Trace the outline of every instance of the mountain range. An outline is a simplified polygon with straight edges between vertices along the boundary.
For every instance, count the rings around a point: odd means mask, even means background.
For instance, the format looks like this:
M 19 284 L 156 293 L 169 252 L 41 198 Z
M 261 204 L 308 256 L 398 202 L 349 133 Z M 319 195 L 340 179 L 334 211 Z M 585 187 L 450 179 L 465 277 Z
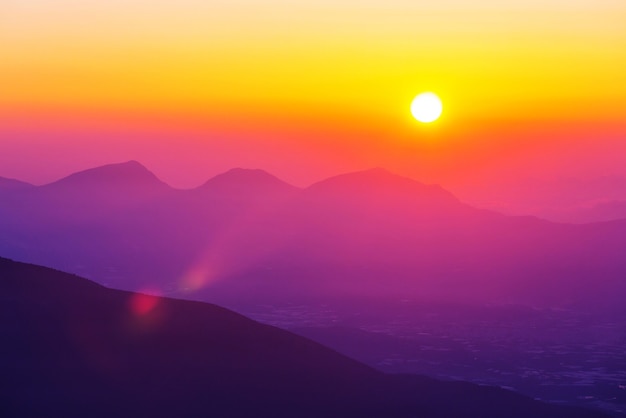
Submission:
M 581 409 L 545 404 L 502 389 L 457 382 L 445 382 L 419 376 L 383 374 L 309 340 L 270 326 L 263 325 L 215 305 L 110 289 L 82 278 L 50 269 L 0 258 L 0 326 L 3 331 L 3 342 L 0 346 L 0 413 L 5 417 L 129 417 L 133 416 L 172 417 L 218 416 L 235 418 L 260 417 L 377 417 L 394 418 L 493 417 L 600 418 L 603 414 Z
M 45 186 L 0 189 L 0 254 L 81 274 L 109 286 L 130 290 L 152 289 L 173 296 L 231 304 L 251 299 L 261 302 L 346 296 L 448 300 L 483 303 L 517 303 L 533 306 L 559 307 L 582 306 L 605 309 L 621 309 L 621 296 L 626 290 L 626 266 L 620 249 L 626 245 L 626 220 L 584 225 L 558 224 L 531 217 L 508 216 L 467 206 L 441 187 L 428 185 L 378 169 L 341 175 L 321 181 L 305 189 L 296 188 L 261 170 L 233 169 L 192 190 L 177 190 L 167 186 L 142 165 L 134 161 L 86 170 Z
M 606 175 L 597 177 L 579 178 L 574 177 L 553 179 L 539 178 L 530 178 L 513 180 L 506 177 L 482 184 L 480 188 L 460 186 L 454 189 L 461 196 L 473 205 L 489 208 L 509 214 L 518 214 L 533 215 L 545 219 L 557 222 L 574 223 L 586 223 L 608 221 L 626 218 L 626 211 L 623 203 L 626 199 L 626 177 L 615 175 Z

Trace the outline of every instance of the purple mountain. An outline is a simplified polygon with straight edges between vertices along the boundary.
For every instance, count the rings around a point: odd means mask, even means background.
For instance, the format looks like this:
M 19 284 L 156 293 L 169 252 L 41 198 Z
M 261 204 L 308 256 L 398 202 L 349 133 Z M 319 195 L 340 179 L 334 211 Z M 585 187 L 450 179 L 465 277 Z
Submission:
M 13 179 L 0 177 L 0 193 L 8 191 L 25 190 L 34 187 L 32 184 Z
M 467 206 L 439 186 L 431 186 L 378 169 L 332 177 L 301 191 L 260 170 L 235 169 L 214 178 L 194 190 L 172 190 L 139 164 L 132 162 L 84 171 L 47 186 L 35 188 L 20 203 L 20 212 L 2 206 L 4 239 L 0 245 L 3 254 L 88 275 L 110 285 L 126 289 L 159 288 L 174 295 L 218 301 L 254 298 L 258 301 L 347 296 L 390 298 L 419 298 L 561 307 L 585 304 L 596 306 L 618 306 L 618 294 L 626 290 L 626 269 L 620 249 L 626 247 L 626 223 L 578 225 L 557 224 L 530 217 L 512 217 Z

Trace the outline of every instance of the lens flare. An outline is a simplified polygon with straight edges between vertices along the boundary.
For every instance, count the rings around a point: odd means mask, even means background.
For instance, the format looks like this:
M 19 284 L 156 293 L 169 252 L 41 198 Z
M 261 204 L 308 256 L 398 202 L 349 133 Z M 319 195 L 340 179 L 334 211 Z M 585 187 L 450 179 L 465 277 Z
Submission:
M 137 316 L 143 316 L 153 311 L 157 306 L 161 297 L 153 294 L 139 293 L 135 293 L 131 296 L 130 303 L 130 308 L 133 314 Z

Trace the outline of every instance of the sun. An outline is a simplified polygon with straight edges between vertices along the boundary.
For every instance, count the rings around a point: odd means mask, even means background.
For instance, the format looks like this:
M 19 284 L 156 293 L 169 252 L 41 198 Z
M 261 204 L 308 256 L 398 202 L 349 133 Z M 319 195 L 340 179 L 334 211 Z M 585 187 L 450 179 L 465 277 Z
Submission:
M 415 119 L 423 123 L 428 123 L 433 122 L 439 118 L 442 112 L 443 107 L 441 101 L 437 95 L 431 92 L 425 92 L 416 96 L 411 103 L 411 112 Z

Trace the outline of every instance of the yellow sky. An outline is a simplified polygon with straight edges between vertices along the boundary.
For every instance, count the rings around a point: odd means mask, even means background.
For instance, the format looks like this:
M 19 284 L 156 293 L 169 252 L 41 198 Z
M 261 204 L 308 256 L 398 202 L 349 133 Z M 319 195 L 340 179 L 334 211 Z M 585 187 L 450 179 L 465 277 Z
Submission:
M 410 0 L 177 0 L 0 0 L 0 165 L 5 171 L 1 175 L 41 181 L 99 164 L 136 158 L 184 185 L 198 184 L 212 174 L 237 166 L 260 167 L 302 184 L 339 172 L 378 166 L 431 182 L 481 182 L 488 178 L 503 179 L 543 167 L 544 173 L 577 173 L 587 166 L 587 173 L 623 172 L 626 124 L 626 2 L 622 0 L 439 0 L 430 2 Z M 423 91 L 435 91 L 445 103 L 441 120 L 429 125 L 418 124 L 408 112 L 412 97 Z
M 9 0 L 0 6 L 1 103 L 6 107 L 24 105 L 141 109 L 187 109 L 256 111 L 260 108 L 314 113 L 345 109 L 386 117 L 406 105 L 419 90 L 434 90 L 443 97 L 449 111 L 461 118 L 621 118 L 626 108 L 626 3 L 614 0 L 578 1 L 474 1 L 446 0 L 429 3 L 410 1 L 266 1 L 244 0 L 226 2 L 121 0 L 110 1 L 44 0 Z

